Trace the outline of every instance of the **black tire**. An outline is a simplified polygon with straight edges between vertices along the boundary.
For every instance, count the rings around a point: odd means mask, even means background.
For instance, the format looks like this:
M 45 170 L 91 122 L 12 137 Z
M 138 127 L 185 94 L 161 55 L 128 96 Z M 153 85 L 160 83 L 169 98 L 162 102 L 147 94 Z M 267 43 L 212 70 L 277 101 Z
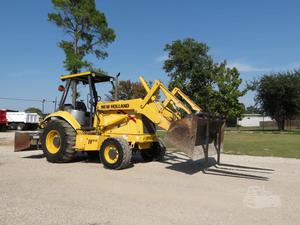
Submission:
M 132 155 L 132 151 L 129 146 L 128 142 L 125 139 L 121 138 L 107 138 L 103 143 L 100 150 L 100 159 L 103 164 L 105 168 L 118 170 L 123 169 L 129 166 L 131 159 Z M 113 145 L 113 149 L 109 149 L 111 145 L 112 147 Z M 113 154 L 112 156 L 110 155 Z
M 28 130 L 37 130 L 39 126 L 39 124 L 31 124 L 28 126 Z
M 141 150 L 141 155 L 144 161 L 147 162 L 154 161 L 152 160 L 159 161 L 163 161 L 165 156 L 166 148 L 162 140 L 160 139 L 159 138 L 158 142 L 154 142 L 152 145 L 151 149 L 149 149 Z
M 9 123 L 9 129 L 12 130 L 16 130 L 16 124 L 14 123 Z
M 7 128 L 5 124 L 0 124 L 0 132 L 4 132 L 8 129 Z
M 16 126 L 16 130 L 20 131 L 24 130 L 25 126 L 25 124 L 23 123 L 17 123 Z
M 144 162 L 150 162 L 154 160 L 154 152 L 152 148 L 148 149 L 146 149 L 140 150 L 141 155 Z
M 75 153 L 75 149 L 74 149 L 76 137 L 76 133 L 72 126 L 70 124 L 63 120 L 55 120 L 48 122 L 48 123 L 45 128 L 43 133 L 42 142 L 42 146 L 44 154 L 46 157 L 47 161 L 54 163 L 62 163 L 69 162 L 72 160 Z M 52 143 L 51 140 L 51 133 L 56 133 L 58 137 L 57 138 L 56 140 L 54 137 Z M 51 145 L 54 145 L 57 151 L 51 151 Z M 49 142 L 47 142 L 47 137 L 48 139 Z
M 164 161 L 164 157 L 166 152 L 166 148 L 164 142 L 159 138 L 157 143 L 156 141 L 153 146 L 153 147 L 155 154 L 154 153 L 154 158 L 156 161 L 160 161 L 160 162 Z

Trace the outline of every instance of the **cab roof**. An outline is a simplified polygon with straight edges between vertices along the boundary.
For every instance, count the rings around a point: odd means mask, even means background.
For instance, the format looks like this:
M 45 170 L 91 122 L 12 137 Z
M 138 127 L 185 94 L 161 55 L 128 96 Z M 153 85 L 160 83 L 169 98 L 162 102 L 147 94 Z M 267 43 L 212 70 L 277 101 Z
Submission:
M 70 79 L 75 79 L 76 81 L 80 81 L 87 85 L 88 81 L 88 77 L 91 76 L 92 76 L 93 80 L 94 83 L 103 82 L 105 82 L 110 81 L 114 79 L 114 77 L 107 75 L 106 75 L 102 73 L 90 71 L 86 71 L 88 72 L 76 73 L 78 74 L 63 75 L 59 78 L 63 81 Z

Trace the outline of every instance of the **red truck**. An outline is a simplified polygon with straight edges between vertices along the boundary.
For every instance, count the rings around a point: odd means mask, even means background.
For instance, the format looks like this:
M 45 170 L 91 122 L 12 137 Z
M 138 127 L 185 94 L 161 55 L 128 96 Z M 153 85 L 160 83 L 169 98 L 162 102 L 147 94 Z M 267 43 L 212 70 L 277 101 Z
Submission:
M 6 115 L 6 110 L 1 110 L 0 108 L 0 132 L 5 131 L 6 131 L 8 124 L 7 118 Z

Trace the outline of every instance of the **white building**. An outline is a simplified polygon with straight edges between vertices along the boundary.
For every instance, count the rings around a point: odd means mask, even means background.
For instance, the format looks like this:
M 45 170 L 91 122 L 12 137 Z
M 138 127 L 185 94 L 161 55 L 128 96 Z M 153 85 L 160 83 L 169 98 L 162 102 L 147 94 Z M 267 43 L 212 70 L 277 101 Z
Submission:
M 258 127 L 260 126 L 260 122 L 264 122 L 273 121 L 270 116 L 264 116 L 261 114 L 243 114 L 241 119 L 237 121 L 237 124 L 242 127 Z

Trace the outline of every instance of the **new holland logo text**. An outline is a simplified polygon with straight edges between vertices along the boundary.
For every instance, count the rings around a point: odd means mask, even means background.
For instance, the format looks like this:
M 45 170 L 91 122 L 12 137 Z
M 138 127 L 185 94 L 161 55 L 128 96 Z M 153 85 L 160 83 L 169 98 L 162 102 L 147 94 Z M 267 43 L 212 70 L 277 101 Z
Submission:
M 114 109 L 129 108 L 129 104 L 113 104 L 111 105 L 102 105 L 101 108 L 104 109 L 110 109 L 110 108 Z

